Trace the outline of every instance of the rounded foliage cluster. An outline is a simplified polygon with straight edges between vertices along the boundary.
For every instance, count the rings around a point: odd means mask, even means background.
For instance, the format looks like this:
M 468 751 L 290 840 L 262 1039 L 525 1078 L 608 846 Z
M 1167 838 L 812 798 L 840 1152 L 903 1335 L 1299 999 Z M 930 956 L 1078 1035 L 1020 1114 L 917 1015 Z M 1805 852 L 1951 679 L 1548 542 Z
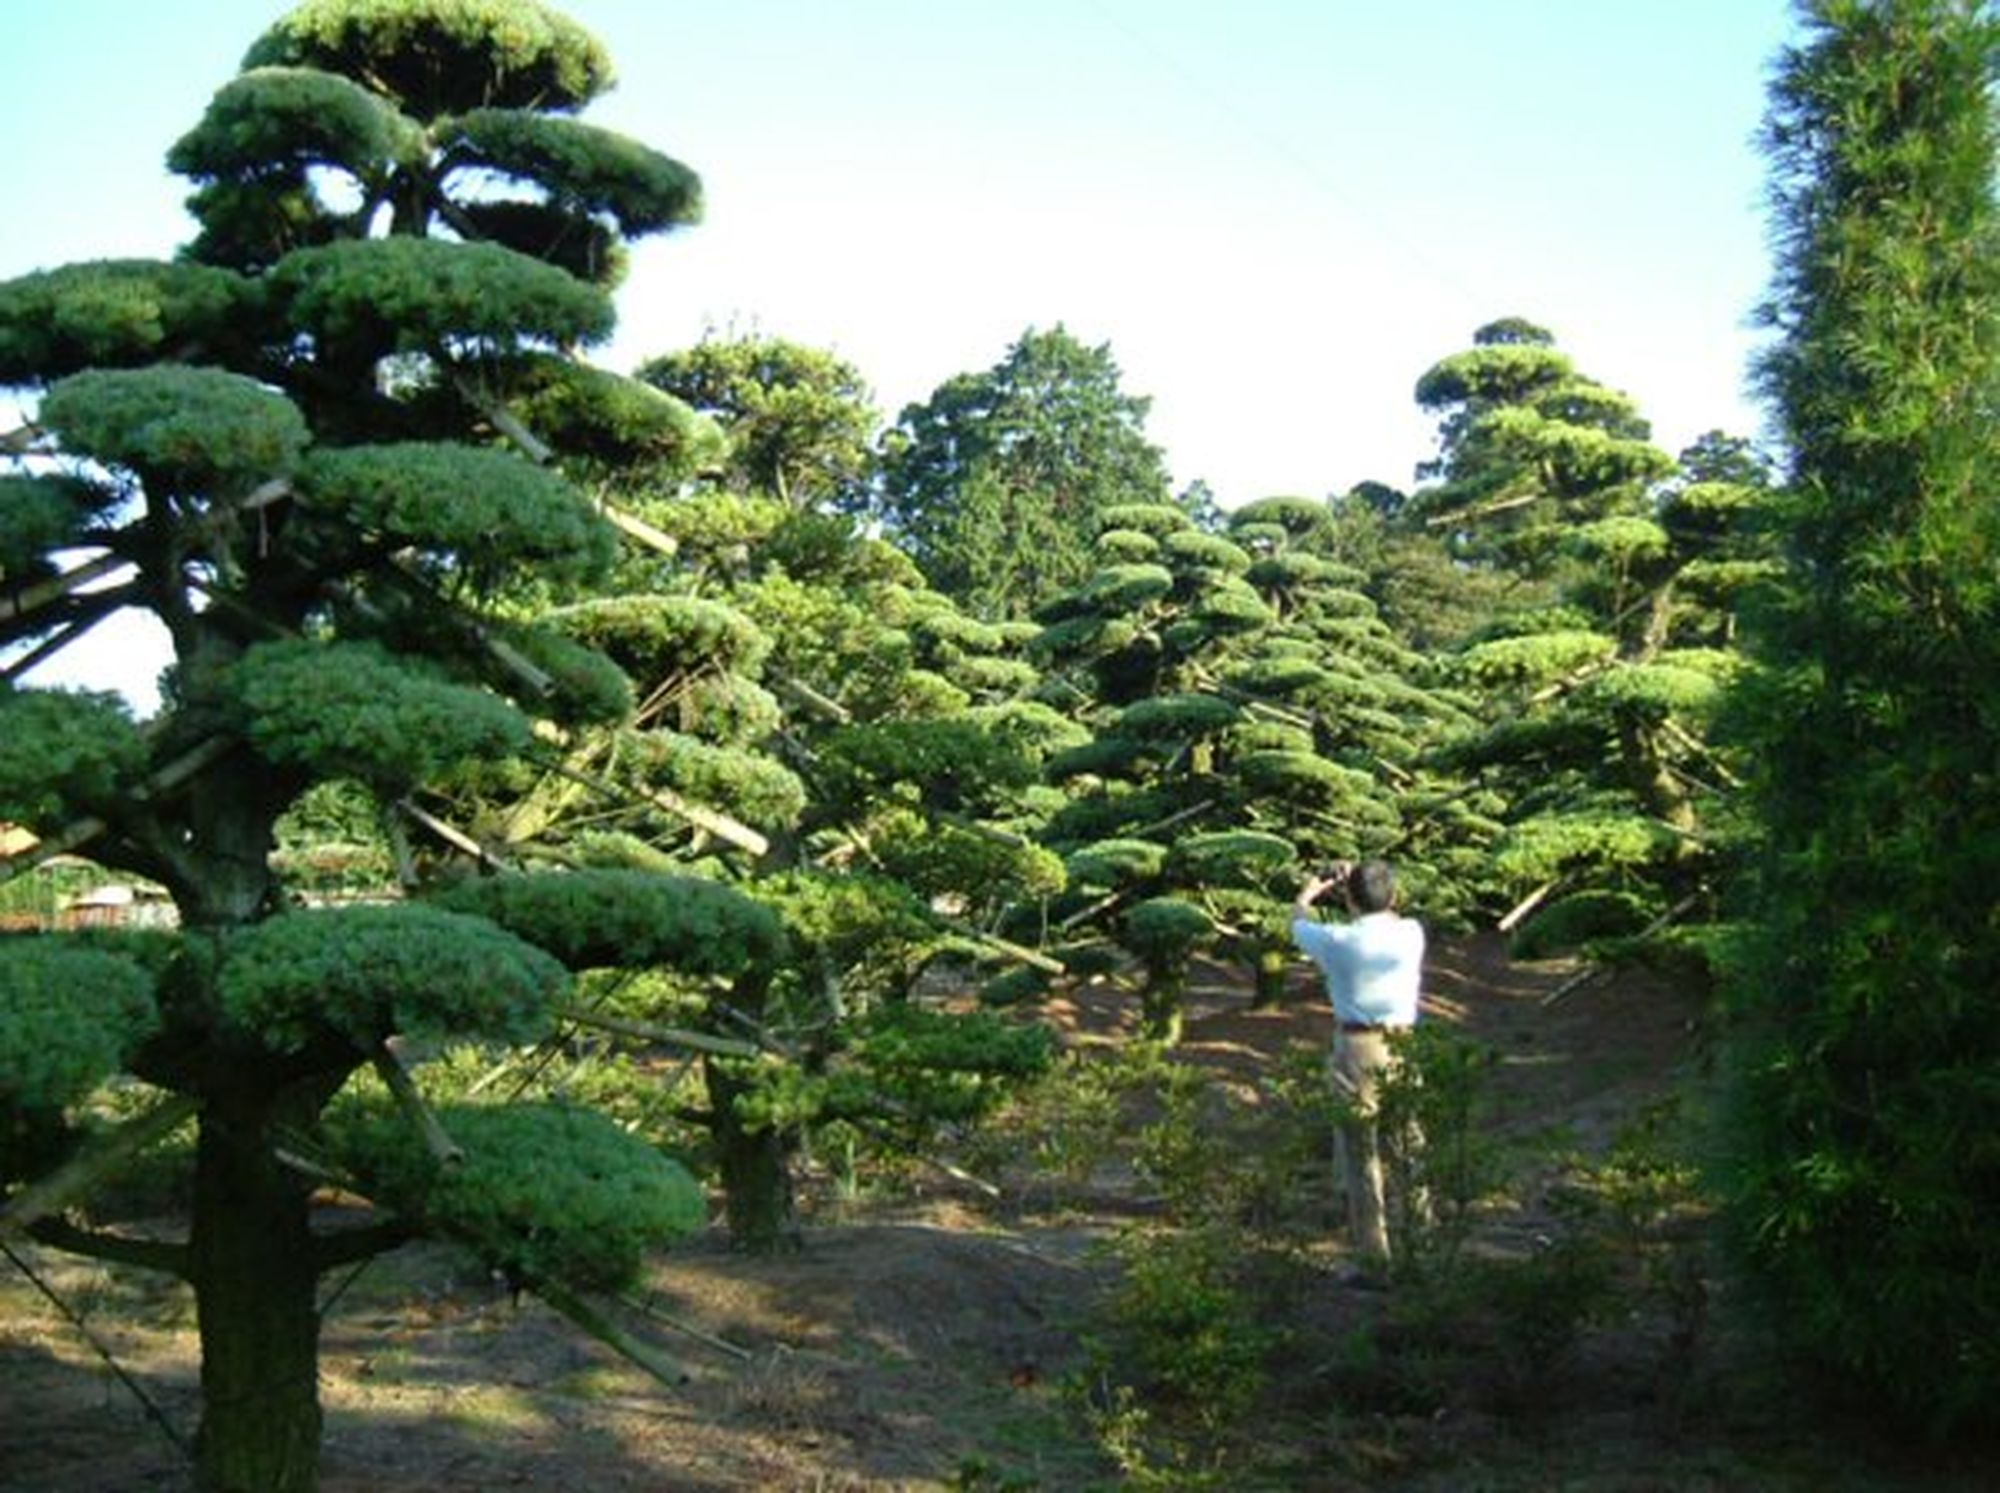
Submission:
M 0 683 L 0 818 L 46 831 L 60 827 L 67 818 L 84 811 L 107 809 L 132 786 L 146 765 L 146 745 L 122 698 L 111 693 L 49 689 L 17 690 Z
M 387 788 L 401 788 L 462 760 L 508 755 L 528 744 L 527 719 L 507 703 L 479 689 L 438 679 L 375 644 L 299 640 L 257 645 L 234 666 L 232 683 L 250 741 L 261 757 L 277 765 L 304 768 L 321 777 L 352 777 Z
M 233 1022 L 276 1052 L 298 1051 L 324 1035 L 337 1035 L 366 1052 L 392 1034 L 481 1036 L 514 1041 L 532 1040 L 546 1030 L 548 1006 L 566 990 L 569 977 L 553 957 L 483 919 L 426 906 L 399 904 L 322 909 L 287 914 L 247 928 L 231 940 L 217 984 L 224 1010 Z
M 57 434 L 67 452 L 163 481 L 171 488 L 195 490 L 217 482 L 248 483 L 289 474 L 310 438 L 304 418 L 289 400 L 247 377 L 210 368 L 164 366 L 139 369 L 84 371 L 54 384 L 42 401 L 39 421 Z
M 770 641 L 759 627 L 740 611 L 720 602 L 685 595 L 640 595 L 588 601 L 556 611 L 547 620 L 567 634 L 594 647 L 617 662 L 631 677 L 649 684 L 704 668 L 739 673 L 754 673 L 770 650 Z
M 1293 842 L 1282 836 L 1254 830 L 1226 830 L 1186 836 L 1174 845 L 1171 868 L 1177 878 L 1197 885 L 1231 887 L 1267 892 L 1278 879 L 1293 876 L 1298 858 Z
M 50 935 L 0 939 L 0 1139 L 5 1139 L 4 1117 L 11 1112 L 56 1109 L 77 1099 L 118 1069 L 129 1053 L 158 1024 L 151 977 L 140 965 L 115 953 L 72 945 Z
M 807 805 L 807 791 L 797 774 L 780 762 L 735 747 L 714 745 L 673 731 L 651 731 L 635 739 L 628 748 L 631 757 L 645 766 L 648 781 L 659 783 L 703 804 L 724 806 L 730 812 L 760 826 L 789 826 L 797 821 Z
M 484 878 L 461 883 L 438 898 L 440 906 L 488 918 L 554 955 L 572 969 L 666 965 L 688 975 L 731 977 L 773 963 L 782 947 L 783 932 L 777 915 L 757 901 L 720 882 L 630 870 L 602 869 Z
M 610 87 L 614 76 L 608 53 L 594 36 L 571 20 L 531 0 L 306 0 L 274 25 L 246 53 L 244 67 L 306 67 L 368 81 L 421 121 L 489 106 L 573 111 Z
M 463 164 L 551 185 L 567 206 L 612 217 L 625 237 L 638 237 L 688 221 L 699 213 L 700 181 L 689 168 L 635 141 L 571 119 L 508 109 L 476 109 L 455 117 L 440 129 L 438 143 L 450 165 Z
M 1123 942 L 1150 963 L 1172 963 L 1187 958 L 1199 944 L 1214 932 L 1213 920 L 1200 908 L 1182 898 L 1158 897 L 1142 902 L 1131 909 L 1122 920 Z
M 45 569 L 47 552 L 75 543 L 90 513 L 105 502 L 105 491 L 79 479 L 60 475 L 31 476 L 0 474 L 0 584 L 12 584 Z
M 364 179 L 388 165 L 419 160 L 427 146 L 421 128 L 354 81 L 311 68 L 260 67 L 245 72 L 216 91 L 201 122 L 171 147 L 166 162 L 173 171 L 198 179 L 253 178 L 282 165 L 296 170 L 333 165 Z
M 1165 866 L 1167 849 L 1154 842 L 1136 839 L 1110 838 L 1090 844 L 1072 853 L 1065 862 L 1071 886 L 1084 890 L 1099 889 L 1109 890 L 1157 878 Z
M 456 1165 L 439 1162 L 399 1113 L 376 1109 L 345 1117 L 331 1129 L 337 1156 L 382 1202 L 473 1249 L 488 1266 L 523 1284 L 547 1283 L 614 1292 L 632 1283 L 647 1251 L 693 1232 L 706 1222 L 703 1192 L 682 1166 L 598 1112 L 551 1104 L 517 1104 L 504 1106 L 451 1105 L 439 1109 L 439 1121 L 464 1154 Z
M 243 319 L 255 305 L 256 287 L 229 271 L 201 265 L 140 260 L 87 261 L 27 275 L 0 285 L 0 384 L 38 383 L 91 368 L 114 368 L 142 362 L 171 351 L 178 344 L 208 343 Z
M 380 358 L 393 353 L 429 353 L 441 348 L 463 351 L 511 350 L 523 339 L 559 345 L 599 343 L 611 333 L 614 312 L 602 291 L 561 269 L 496 244 L 398 237 L 338 242 L 294 251 L 279 262 L 268 277 L 272 293 L 294 326 L 320 344 Z
M 607 567 L 615 551 L 615 531 L 593 512 L 580 492 L 553 472 L 504 451 L 442 442 L 401 442 L 316 450 L 305 463 L 298 482 L 310 503 L 334 511 L 390 543 L 451 551 L 478 566 L 531 561 L 546 573 L 590 575 Z

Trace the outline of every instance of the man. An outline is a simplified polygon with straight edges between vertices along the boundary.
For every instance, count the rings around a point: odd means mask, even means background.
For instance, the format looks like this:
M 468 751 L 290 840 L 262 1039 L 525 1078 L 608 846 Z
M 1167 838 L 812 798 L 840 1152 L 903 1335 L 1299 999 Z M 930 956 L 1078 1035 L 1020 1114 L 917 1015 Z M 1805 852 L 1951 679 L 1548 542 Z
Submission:
M 1393 869 L 1378 859 L 1355 864 L 1336 863 L 1325 876 L 1309 877 L 1294 903 L 1293 938 L 1299 949 L 1320 967 L 1337 1020 L 1330 1065 L 1333 1088 L 1345 1111 L 1336 1134 L 1337 1164 L 1344 1175 L 1354 1246 L 1370 1266 L 1386 1267 L 1390 1258 L 1376 1113 L 1380 1075 L 1394 1060 L 1389 1036 L 1412 1027 L 1417 1019 L 1425 934 L 1422 924 L 1395 912 L 1396 887 Z M 1314 917 L 1315 903 L 1331 889 L 1340 892 L 1351 921 L 1324 924 Z

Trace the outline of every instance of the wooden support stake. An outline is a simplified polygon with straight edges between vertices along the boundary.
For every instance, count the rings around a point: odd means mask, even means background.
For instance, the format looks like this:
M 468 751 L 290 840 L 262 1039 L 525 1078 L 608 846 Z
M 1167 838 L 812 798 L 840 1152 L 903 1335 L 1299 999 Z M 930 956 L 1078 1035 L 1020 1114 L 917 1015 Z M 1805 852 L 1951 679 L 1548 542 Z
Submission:
M 534 1293 L 585 1332 L 664 1384 L 675 1388 L 687 1383 L 691 1376 L 679 1363 L 623 1329 L 579 1295 L 552 1281 L 536 1280 L 528 1283 Z
M 473 857 L 482 864 L 498 869 L 505 869 L 507 863 L 490 851 L 476 839 L 423 809 L 407 798 L 396 801 L 397 810 L 451 846 Z
M 392 1048 L 385 1045 L 378 1048 L 371 1058 L 373 1066 L 399 1105 L 416 1125 L 433 1157 L 442 1165 L 456 1168 L 464 1163 L 465 1153 L 444 1128 L 435 1113 L 417 1090 L 401 1060 Z
M 560 1005 L 555 1008 L 555 1015 L 578 1025 L 647 1041 L 656 1042 L 727 1057 L 757 1058 L 764 1050 L 756 1044 L 645 1022 L 609 1016 L 566 1005 Z
M 72 1205 L 127 1160 L 165 1138 L 201 1109 L 200 1101 L 175 1094 L 114 1129 L 93 1138 L 60 1167 L 23 1188 L 0 1211 L 0 1238 L 23 1233 L 33 1224 Z
M 642 800 L 677 816 L 756 856 L 767 855 L 771 843 L 763 834 L 723 813 L 692 802 L 666 788 L 621 788 L 604 779 L 562 763 L 549 763 L 548 769 L 617 802 Z

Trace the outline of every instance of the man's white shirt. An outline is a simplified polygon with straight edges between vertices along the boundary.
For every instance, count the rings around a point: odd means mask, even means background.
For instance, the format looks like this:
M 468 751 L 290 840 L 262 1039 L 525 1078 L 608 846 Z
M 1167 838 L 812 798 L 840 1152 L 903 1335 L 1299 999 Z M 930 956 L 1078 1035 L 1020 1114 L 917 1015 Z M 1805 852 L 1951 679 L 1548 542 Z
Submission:
M 1417 1020 L 1425 937 L 1422 923 L 1391 911 L 1364 914 L 1347 923 L 1320 923 L 1308 918 L 1294 918 L 1293 935 L 1297 947 L 1320 967 L 1338 1020 L 1346 1022 L 1408 1027 Z

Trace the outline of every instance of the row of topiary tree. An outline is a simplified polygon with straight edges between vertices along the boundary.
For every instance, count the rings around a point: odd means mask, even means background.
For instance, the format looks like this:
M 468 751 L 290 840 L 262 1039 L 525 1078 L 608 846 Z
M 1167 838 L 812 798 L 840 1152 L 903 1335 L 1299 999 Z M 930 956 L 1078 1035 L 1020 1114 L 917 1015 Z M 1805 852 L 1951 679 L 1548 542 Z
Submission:
M 37 398 L 0 488 L 0 641 L 23 647 L 0 690 L 0 814 L 43 837 L 9 874 L 66 848 L 159 882 L 181 909 L 179 934 L 0 943 L 0 1228 L 177 1273 L 194 1285 L 204 1338 L 204 1486 L 310 1488 L 317 1440 L 314 1285 L 319 1273 L 425 1231 L 459 1239 L 629 1353 L 651 1355 L 603 1306 L 650 1247 L 700 1222 L 700 1190 L 643 1133 L 714 1181 L 740 1244 L 770 1249 L 790 1237 L 795 1153 L 831 1127 L 908 1149 L 1049 1060 L 1031 998 L 1056 980 L 1106 972 L 1131 983 L 1148 1033 L 1171 1041 L 1194 958 L 1240 961 L 1271 1000 L 1286 978 L 1285 902 L 1301 870 L 1326 856 L 1391 855 L 1433 921 L 1504 916 L 1523 945 L 1712 955 L 1718 893 L 1756 842 L 1738 790 L 1759 764 L 1716 720 L 1741 689 L 1745 598 L 1784 594 L 1786 511 L 1747 444 L 1715 435 L 1672 460 L 1627 398 L 1581 375 L 1540 327 L 1497 321 L 1418 381 L 1441 436 L 1422 486 L 1215 509 L 1198 487 L 1175 498 L 1106 350 L 1032 331 L 989 373 L 954 379 L 882 437 L 859 375 L 828 355 L 767 339 L 709 342 L 618 379 L 575 356 L 607 333 L 622 240 L 691 219 L 700 189 L 685 167 L 571 117 L 610 79 L 597 44 L 553 13 L 468 0 L 402 0 L 396 27 L 359 0 L 315 0 L 273 27 L 174 154 L 203 231 L 179 262 L 76 265 L 0 285 L 0 378 Z M 140 726 L 111 698 L 26 687 L 33 664 L 120 607 L 152 610 L 175 642 L 162 713 Z M 198 1128 L 185 1241 L 145 1242 L 90 1220 L 92 1190 L 189 1119 Z M 298 905 L 330 828 L 398 894 L 346 907 Z M 376 1225 L 320 1233 L 308 1203 L 328 1179 L 376 1201 Z M 986 1010 L 919 993 L 940 960 L 983 975 Z M 117 1074 L 129 1096 L 115 1124 L 88 1103 Z

